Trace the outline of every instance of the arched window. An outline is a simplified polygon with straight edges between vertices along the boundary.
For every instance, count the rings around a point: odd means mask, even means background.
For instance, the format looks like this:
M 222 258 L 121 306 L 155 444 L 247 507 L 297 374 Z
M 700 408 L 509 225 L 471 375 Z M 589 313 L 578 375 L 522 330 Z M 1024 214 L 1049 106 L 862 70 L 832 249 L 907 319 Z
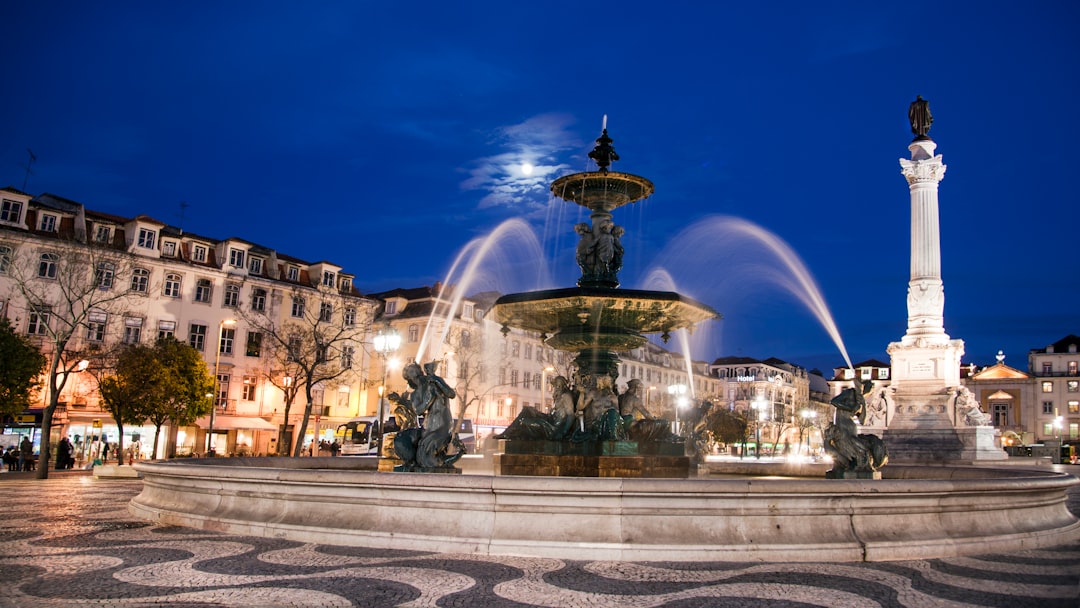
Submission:
M 166 297 L 179 298 L 181 294 L 182 278 L 179 274 L 170 273 L 166 275 L 164 285 L 163 293 Z
M 130 289 L 132 292 L 145 293 L 148 291 L 148 287 L 150 274 L 149 270 L 141 268 L 134 268 L 132 274 Z
M 42 278 L 56 279 L 59 256 L 54 253 L 43 253 L 40 257 L 38 272 L 38 276 Z

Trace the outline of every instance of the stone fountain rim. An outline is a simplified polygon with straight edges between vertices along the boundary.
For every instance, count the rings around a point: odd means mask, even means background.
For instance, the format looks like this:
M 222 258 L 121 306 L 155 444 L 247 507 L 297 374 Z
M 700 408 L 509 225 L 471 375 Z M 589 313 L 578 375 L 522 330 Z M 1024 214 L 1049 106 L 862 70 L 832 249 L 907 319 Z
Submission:
M 369 466 L 373 461 L 341 457 L 292 459 L 291 467 L 271 466 L 284 459 L 201 459 L 136 463 L 135 468 L 143 477 L 143 490 L 127 506 L 132 515 L 158 523 L 312 543 L 392 549 L 585 560 L 668 561 L 854 562 L 936 558 L 1027 550 L 1080 540 L 1080 523 L 1066 508 L 1066 490 L 1080 481 L 1067 473 L 975 467 L 894 467 L 900 475 L 913 470 L 962 477 L 984 469 L 988 478 L 852 480 L 804 479 L 655 479 L 536 477 L 395 473 L 335 468 Z

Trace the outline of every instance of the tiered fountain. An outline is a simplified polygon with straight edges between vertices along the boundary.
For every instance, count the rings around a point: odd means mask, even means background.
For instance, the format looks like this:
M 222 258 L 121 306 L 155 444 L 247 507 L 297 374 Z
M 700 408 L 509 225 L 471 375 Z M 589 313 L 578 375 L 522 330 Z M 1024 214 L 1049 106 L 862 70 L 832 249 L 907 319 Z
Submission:
M 629 471 L 608 478 L 564 476 L 399 474 L 374 471 L 375 463 L 362 458 L 221 458 L 144 462 L 134 465 L 143 478 L 143 492 L 128 505 L 133 514 L 161 523 L 315 543 L 462 553 L 525 555 L 579 560 L 720 561 L 878 561 L 1020 551 L 1072 542 L 1080 538 L 1080 524 L 1066 506 L 1067 490 L 1079 482 L 1074 477 L 1047 469 L 889 465 L 882 479 L 767 478 L 773 470 L 723 471 L 729 477 L 703 476 L 690 479 L 637 478 Z M 594 390 L 609 398 L 619 352 L 644 343 L 645 335 L 689 328 L 716 315 L 711 309 L 671 292 L 618 290 L 617 274 L 621 261 L 620 231 L 611 223 L 611 210 L 650 195 L 653 185 L 641 177 L 607 171 L 616 156 L 605 131 L 592 155 L 601 169 L 563 177 L 552 186 L 557 195 L 592 210 L 592 225 L 578 225 L 583 237 L 578 249 L 582 275 L 577 288 L 506 295 L 491 312 L 502 325 L 546 334 L 548 345 L 577 353 L 577 390 Z M 576 439 L 603 455 L 606 439 L 581 426 Z
M 620 241 L 623 229 L 612 222 L 612 210 L 650 197 L 654 190 L 653 184 L 643 177 L 608 170 L 618 158 L 605 126 L 590 155 L 599 170 L 562 176 L 550 185 L 554 196 L 590 209 L 591 224 L 578 224 L 576 229 L 580 236 L 576 257 L 582 273 L 576 287 L 511 294 L 498 299 L 489 314 L 507 333 L 511 328 L 539 333 L 546 344 L 558 350 L 575 352 L 574 399 L 618 403 L 614 387 L 618 374 L 619 354 L 646 344 L 648 334 L 660 334 L 665 341 L 678 329 L 692 330 L 698 323 L 719 316 L 710 307 L 673 292 L 619 289 L 618 273 L 622 266 L 623 247 Z M 579 424 L 572 436 L 546 437 L 542 440 L 508 439 L 499 466 L 503 474 L 534 475 L 624 477 L 687 477 L 690 459 L 683 455 L 682 443 L 650 433 L 648 437 L 637 436 L 616 424 L 597 430 L 602 421 L 581 410 Z

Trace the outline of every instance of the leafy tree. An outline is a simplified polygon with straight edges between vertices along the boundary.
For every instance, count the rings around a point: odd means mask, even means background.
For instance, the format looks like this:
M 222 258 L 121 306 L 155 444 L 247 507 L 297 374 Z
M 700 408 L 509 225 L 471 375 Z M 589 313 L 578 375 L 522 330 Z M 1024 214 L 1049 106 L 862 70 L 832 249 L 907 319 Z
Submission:
M 15 415 L 29 406 L 31 393 L 39 384 L 38 378 L 45 368 L 46 360 L 37 347 L 32 344 L 23 336 L 16 333 L 7 318 L 0 318 L 0 415 Z
M 142 414 L 155 428 L 153 454 L 158 454 L 158 445 L 162 426 L 169 422 L 171 429 L 168 439 L 167 453 L 169 457 L 175 456 L 176 428 L 193 424 L 196 419 L 209 413 L 212 406 L 211 398 L 206 397 L 214 391 L 215 382 L 199 352 L 190 346 L 171 337 L 159 339 L 150 351 L 155 367 L 153 395 Z
M 94 354 L 81 348 L 83 343 L 76 336 L 80 331 L 85 332 L 91 313 L 95 311 L 111 314 L 122 313 L 129 293 L 115 282 L 116 277 L 127 276 L 131 266 L 129 256 L 118 250 L 70 239 L 58 241 L 55 249 L 22 247 L 23 253 L 8 266 L 14 290 L 25 301 L 28 326 L 42 340 L 43 350 L 47 358 L 46 387 L 48 398 L 43 412 L 39 464 L 37 468 L 37 479 L 47 479 L 51 460 L 51 437 L 52 419 L 65 385 L 82 360 L 90 358 Z
M 303 447 L 302 443 L 313 408 L 312 390 L 317 386 L 326 385 L 349 377 L 353 374 L 364 335 L 370 324 L 373 305 L 364 306 L 363 300 L 346 297 L 332 288 L 320 287 L 316 290 L 293 289 L 286 301 L 273 301 L 269 311 L 250 311 L 241 313 L 251 328 L 262 336 L 260 347 L 272 370 L 278 370 L 270 376 L 279 380 L 286 397 L 284 420 L 288 421 L 293 398 L 302 387 L 307 402 L 292 450 L 293 457 L 298 457 Z M 350 324 L 344 321 L 343 308 L 353 306 L 356 313 Z M 279 432 L 279 453 L 286 452 L 284 425 Z M 286 311 L 280 311 L 282 304 L 290 308 Z M 285 376 L 291 378 L 291 383 L 284 383 Z
M 160 388 L 164 381 L 162 368 L 152 348 L 141 345 L 130 345 L 122 348 L 115 360 L 114 373 L 99 380 L 99 390 L 103 408 L 110 413 L 117 425 L 119 437 L 117 448 L 118 460 L 122 464 L 124 424 L 141 424 L 159 397 Z
M 714 440 L 725 443 L 736 443 L 744 440 L 750 427 L 749 422 L 742 412 L 730 410 L 720 406 L 714 406 L 707 419 L 707 429 L 712 435 Z

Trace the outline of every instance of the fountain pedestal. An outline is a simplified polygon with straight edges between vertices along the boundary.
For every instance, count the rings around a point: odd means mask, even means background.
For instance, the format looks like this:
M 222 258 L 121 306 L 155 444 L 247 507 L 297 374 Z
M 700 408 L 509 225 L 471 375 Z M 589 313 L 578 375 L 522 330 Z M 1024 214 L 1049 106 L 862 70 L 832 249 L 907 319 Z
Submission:
M 639 478 L 689 478 L 691 470 L 691 459 L 683 454 L 683 443 L 661 443 L 640 445 L 634 441 L 606 441 L 583 443 L 573 443 L 561 441 L 542 441 L 514 440 L 501 442 L 505 451 L 496 456 L 496 467 L 500 475 L 550 476 L 559 477 L 616 477 Z

